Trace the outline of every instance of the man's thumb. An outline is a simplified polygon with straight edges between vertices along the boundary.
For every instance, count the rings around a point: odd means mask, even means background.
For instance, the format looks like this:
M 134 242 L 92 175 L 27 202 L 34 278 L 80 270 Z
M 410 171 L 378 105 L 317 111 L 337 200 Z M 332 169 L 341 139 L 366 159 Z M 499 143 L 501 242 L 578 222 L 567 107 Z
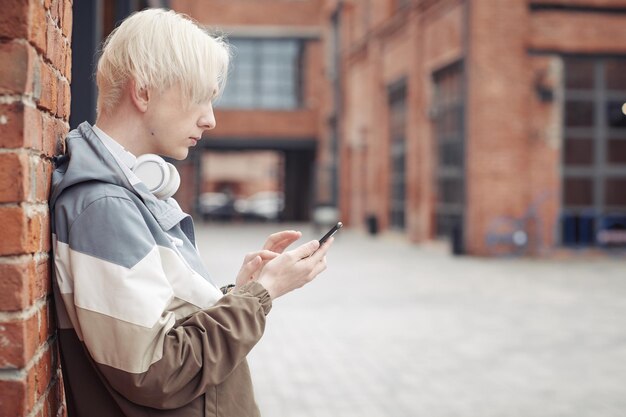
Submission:
M 320 245 L 318 241 L 317 240 L 313 240 L 301 246 L 294 251 L 295 255 L 296 255 L 301 259 L 311 256 L 319 247 Z

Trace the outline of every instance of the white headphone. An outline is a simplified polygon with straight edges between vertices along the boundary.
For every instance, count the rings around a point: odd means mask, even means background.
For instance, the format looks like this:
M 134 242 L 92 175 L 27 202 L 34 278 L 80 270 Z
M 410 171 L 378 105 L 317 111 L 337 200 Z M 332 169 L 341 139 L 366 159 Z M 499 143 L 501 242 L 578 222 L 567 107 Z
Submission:
M 137 158 L 132 170 L 137 176 L 148 188 L 152 194 L 159 199 L 165 200 L 173 196 L 180 186 L 180 176 L 173 164 L 167 162 L 159 156 L 154 154 L 144 154 Z

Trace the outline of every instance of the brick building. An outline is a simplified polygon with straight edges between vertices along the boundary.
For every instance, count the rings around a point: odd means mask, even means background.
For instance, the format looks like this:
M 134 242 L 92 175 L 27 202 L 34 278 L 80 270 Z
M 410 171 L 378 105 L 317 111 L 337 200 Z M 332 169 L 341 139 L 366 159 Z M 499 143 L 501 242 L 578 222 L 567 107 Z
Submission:
M 0 416 L 56 416 L 64 413 L 62 384 L 56 345 L 53 307 L 51 303 L 49 214 L 47 201 L 52 168 L 51 157 L 63 151 L 63 139 L 69 128 L 71 64 L 70 43 L 72 28 L 72 2 L 68 0 L 3 1 L 0 19 L 0 227 L 2 234 L 0 246 Z
M 540 1 L 536 0 L 477 1 L 449 0 L 345 0 L 196 2 L 175 0 L 169 5 L 226 34 L 236 49 L 230 81 L 216 113 L 218 128 L 207 135 L 200 148 L 181 167 L 188 186 L 177 195 L 190 210 L 200 191 L 202 174 L 201 154 L 210 151 L 274 150 L 284 156 L 283 185 L 288 200 L 285 219 L 306 220 L 316 205 L 340 206 L 342 219 L 350 226 L 403 233 L 415 243 L 441 238 L 450 239 L 455 250 L 480 255 L 518 253 L 534 254 L 565 246 L 596 247 L 624 239 L 626 179 L 622 105 L 626 100 L 621 87 L 626 45 L 622 35 L 626 2 L 619 0 Z
M 506 0 L 502 1 L 424 0 L 413 1 L 391 0 L 372 1 L 346 0 L 340 6 L 341 91 L 340 196 L 342 218 L 351 226 L 374 226 L 382 231 L 393 230 L 406 234 L 412 241 L 422 242 L 440 237 L 451 239 L 455 250 L 480 255 L 521 252 L 533 254 L 564 246 L 607 246 L 623 239 L 626 220 L 626 1 L 620 0 Z

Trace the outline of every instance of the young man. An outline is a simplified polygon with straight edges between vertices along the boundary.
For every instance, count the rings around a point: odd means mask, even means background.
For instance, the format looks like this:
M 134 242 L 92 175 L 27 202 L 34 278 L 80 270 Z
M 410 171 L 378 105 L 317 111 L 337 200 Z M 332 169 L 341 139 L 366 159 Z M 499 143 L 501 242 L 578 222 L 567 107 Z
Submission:
M 235 417 L 258 416 L 246 356 L 262 335 L 272 300 L 306 284 L 326 268 L 325 255 L 330 245 L 311 241 L 291 251 L 283 251 L 301 236 L 299 232 L 283 231 L 269 237 L 263 249 L 245 256 L 234 289 L 220 291 L 211 281 L 196 250 L 192 221 L 169 196 L 175 188 L 174 172 L 161 160 L 145 180 L 138 172 L 139 161 L 151 153 L 183 160 L 205 131 L 215 127 L 212 102 L 224 84 L 229 58 L 227 46 L 219 39 L 211 37 L 189 19 L 171 11 L 151 9 L 137 13 L 125 20 L 106 40 L 98 66 L 98 118 L 95 126 L 84 123 L 67 135 L 67 154 L 61 157 L 53 176 L 51 208 L 55 270 L 54 285 L 64 381 L 69 416 L 230 416 Z M 153 179 L 169 190 L 165 195 L 151 192 Z

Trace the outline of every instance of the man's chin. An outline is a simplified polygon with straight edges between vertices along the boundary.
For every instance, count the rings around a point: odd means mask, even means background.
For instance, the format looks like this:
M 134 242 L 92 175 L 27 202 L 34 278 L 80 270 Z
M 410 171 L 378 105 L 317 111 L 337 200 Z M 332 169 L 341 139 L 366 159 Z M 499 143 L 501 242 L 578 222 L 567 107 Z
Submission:
M 164 156 L 180 161 L 186 159 L 189 153 L 189 148 L 173 151 L 165 155 Z

